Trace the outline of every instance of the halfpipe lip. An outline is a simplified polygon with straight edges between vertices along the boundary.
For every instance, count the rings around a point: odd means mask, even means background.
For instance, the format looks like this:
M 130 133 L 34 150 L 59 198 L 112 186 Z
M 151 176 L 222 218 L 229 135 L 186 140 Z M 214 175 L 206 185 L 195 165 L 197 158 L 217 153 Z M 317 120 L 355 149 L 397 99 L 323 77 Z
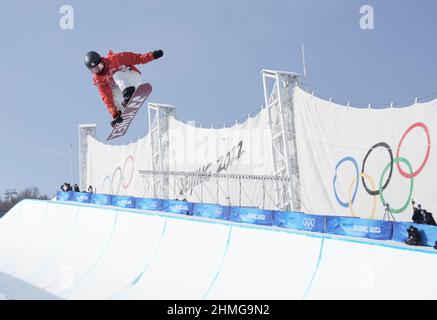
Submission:
M 45 202 L 68 206 L 84 207 L 89 208 L 96 208 L 106 210 L 113 210 L 136 214 L 142 214 L 155 216 L 168 217 L 168 218 L 185 220 L 224 225 L 235 227 L 262 230 L 268 230 L 274 232 L 281 232 L 298 235 L 302 235 L 315 238 L 349 242 L 390 248 L 399 250 L 419 252 L 429 254 L 437 254 L 437 250 L 431 247 L 413 247 L 402 243 L 389 240 L 377 240 L 330 234 L 313 232 L 300 230 L 288 229 L 275 226 L 266 226 L 242 223 L 226 220 L 222 220 L 196 216 L 192 216 L 159 211 L 135 209 L 100 205 L 68 201 L 40 200 L 26 199 L 17 204 L 18 205 L 22 202 Z

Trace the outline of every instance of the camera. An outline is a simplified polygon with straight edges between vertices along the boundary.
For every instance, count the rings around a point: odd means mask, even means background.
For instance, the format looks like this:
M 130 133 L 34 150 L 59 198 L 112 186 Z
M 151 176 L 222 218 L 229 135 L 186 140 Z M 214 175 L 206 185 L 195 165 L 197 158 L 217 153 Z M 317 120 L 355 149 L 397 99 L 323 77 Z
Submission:
M 389 203 L 388 204 L 387 202 L 383 204 L 385 208 L 384 218 L 383 219 L 384 221 L 388 220 L 388 221 L 392 220 L 395 221 L 395 219 L 391 211 Z

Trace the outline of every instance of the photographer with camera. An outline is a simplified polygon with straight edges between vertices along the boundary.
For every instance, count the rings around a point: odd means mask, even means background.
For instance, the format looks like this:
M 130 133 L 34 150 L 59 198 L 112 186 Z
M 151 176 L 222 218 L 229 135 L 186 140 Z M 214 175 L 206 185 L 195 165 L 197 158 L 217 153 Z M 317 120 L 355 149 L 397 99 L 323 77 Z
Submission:
M 415 227 L 411 225 L 407 230 L 408 234 L 408 239 L 404 242 L 408 245 L 419 246 L 421 243 L 421 237 L 418 229 Z

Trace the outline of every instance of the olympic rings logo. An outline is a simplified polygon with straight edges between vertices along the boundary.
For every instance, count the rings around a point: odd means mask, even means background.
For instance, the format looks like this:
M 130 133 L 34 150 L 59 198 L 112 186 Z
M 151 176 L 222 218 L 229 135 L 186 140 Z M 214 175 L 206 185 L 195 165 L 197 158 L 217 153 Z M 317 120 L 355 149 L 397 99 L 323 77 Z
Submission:
M 123 189 L 127 189 L 131 184 L 134 172 L 134 159 L 130 154 L 124 162 L 122 167 L 118 166 L 113 172 L 112 176 L 107 175 L 103 180 L 102 185 L 102 189 L 105 193 L 109 193 L 113 195 L 118 195 L 122 186 Z
M 310 230 L 311 232 L 315 226 L 315 219 L 313 218 L 305 218 L 303 222 L 303 224 L 306 230 Z
M 402 206 L 398 208 L 391 208 L 391 212 L 397 214 L 404 212 L 408 207 L 412 198 L 414 187 L 414 178 L 421 173 L 428 161 L 431 149 L 431 140 L 428 127 L 424 123 L 418 122 L 409 127 L 402 136 L 396 151 L 396 159 L 393 155 L 392 149 L 386 142 L 380 142 L 371 147 L 365 156 L 361 168 L 361 173 L 355 159 L 349 156 L 342 159 L 337 163 L 333 180 L 333 187 L 334 195 L 337 201 L 342 207 L 350 209 L 352 216 L 358 216 L 352 207 L 356 199 L 360 179 L 365 190 L 369 195 L 373 197 L 370 218 L 375 220 L 376 206 L 376 196 L 378 196 L 383 206 L 386 202 L 383 193 L 390 183 L 395 165 L 400 174 L 405 178 L 410 180 L 409 191 L 408 198 Z M 427 140 L 427 150 L 423 161 L 417 169 L 413 170 L 411 163 L 404 157 L 401 156 L 401 148 L 407 135 L 415 128 L 421 129 L 425 132 Z M 382 148 L 386 149 L 390 160 L 383 170 L 377 185 L 371 176 L 365 172 L 365 166 L 368 159 L 375 148 Z M 352 163 L 355 169 L 356 176 L 352 179 L 348 189 L 348 201 L 341 200 L 336 189 L 337 173 L 340 166 L 348 162 Z M 400 163 L 402 163 L 408 168 L 408 172 L 401 168 Z

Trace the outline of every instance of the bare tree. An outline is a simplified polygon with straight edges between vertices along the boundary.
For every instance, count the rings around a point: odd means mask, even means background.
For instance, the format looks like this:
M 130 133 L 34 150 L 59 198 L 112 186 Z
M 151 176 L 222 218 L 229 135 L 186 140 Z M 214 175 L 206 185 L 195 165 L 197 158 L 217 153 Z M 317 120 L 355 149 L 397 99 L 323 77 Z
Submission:
M 17 194 L 17 196 L 12 198 L 8 200 L 2 200 L 0 197 L 0 217 L 10 210 L 15 205 L 22 200 L 26 199 L 30 199 L 47 200 L 49 199 L 47 195 L 45 194 L 41 194 L 40 190 L 37 187 L 33 186 L 32 187 L 28 187 L 26 188 L 22 191 Z

